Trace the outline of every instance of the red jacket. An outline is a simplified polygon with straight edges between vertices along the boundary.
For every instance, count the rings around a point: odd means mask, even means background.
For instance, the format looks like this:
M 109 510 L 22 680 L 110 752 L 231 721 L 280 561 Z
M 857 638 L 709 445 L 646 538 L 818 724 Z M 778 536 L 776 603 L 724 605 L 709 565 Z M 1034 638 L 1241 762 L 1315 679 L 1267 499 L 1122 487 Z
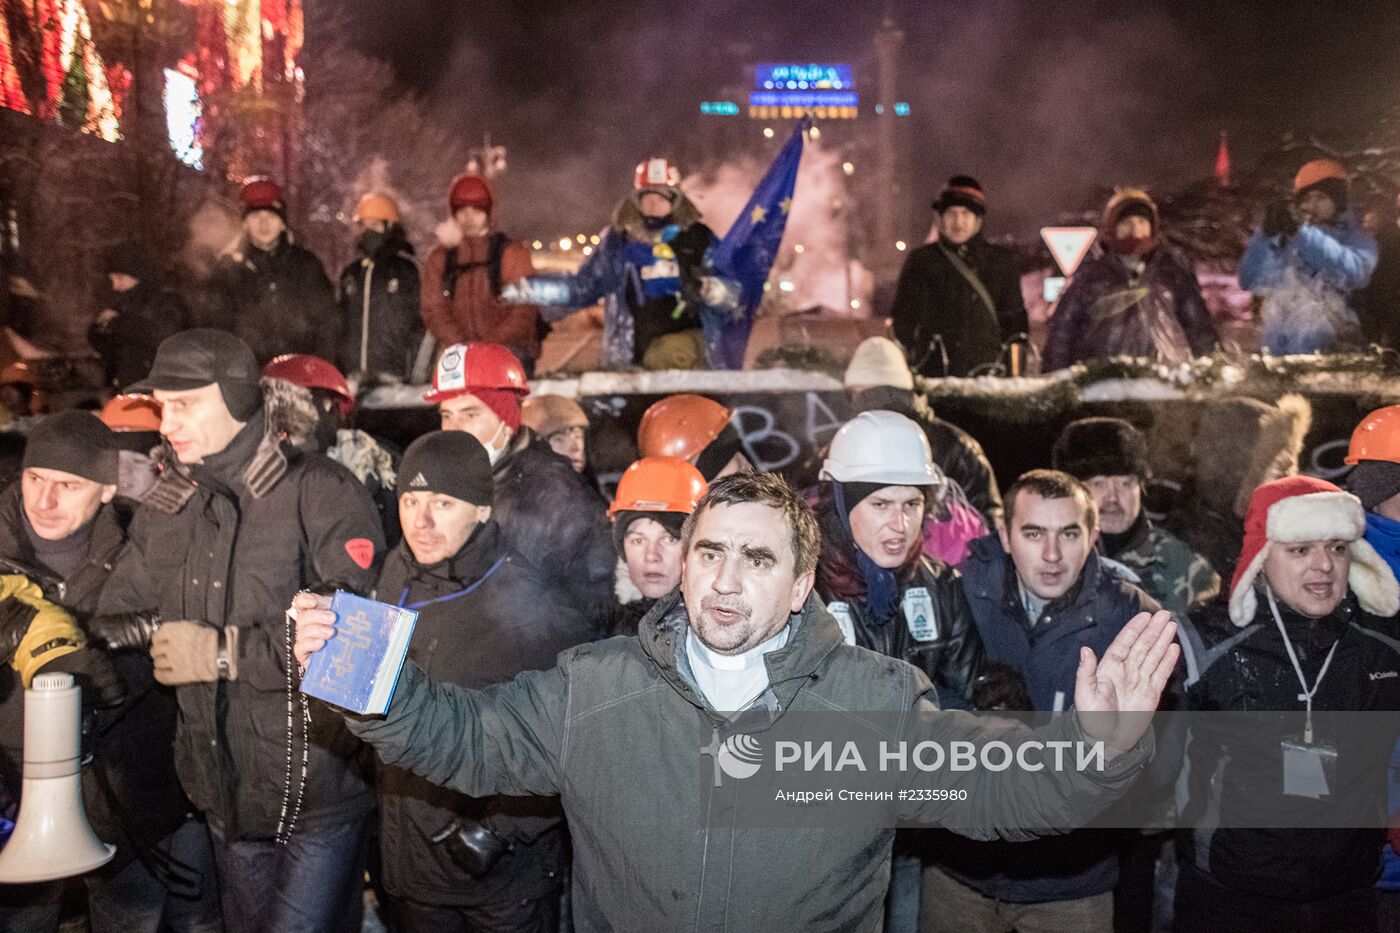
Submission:
M 448 256 L 453 246 L 441 242 L 429 253 L 422 270 L 421 311 L 424 325 L 441 346 L 464 342 L 492 342 L 504 345 L 518 356 L 533 360 L 539 356 L 538 311 L 534 305 L 502 303 L 497 296 L 488 263 L 493 236 L 461 238 L 456 245 L 456 274 L 452 282 L 444 281 Z M 518 241 L 506 240 L 500 256 L 499 284 L 504 285 L 531 275 L 534 270 L 528 249 Z

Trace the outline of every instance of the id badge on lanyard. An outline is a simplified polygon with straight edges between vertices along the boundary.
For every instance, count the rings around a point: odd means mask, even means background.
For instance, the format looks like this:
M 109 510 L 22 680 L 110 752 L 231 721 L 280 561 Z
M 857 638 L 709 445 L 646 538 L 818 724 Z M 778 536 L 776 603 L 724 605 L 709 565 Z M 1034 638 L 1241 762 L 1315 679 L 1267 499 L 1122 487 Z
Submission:
M 1310 690 L 1295 651 L 1284 627 L 1272 590 L 1266 586 L 1265 590 L 1271 611 L 1302 690 L 1298 697 L 1305 705 L 1305 724 L 1303 734 L 1284 739 L 1281 743 L 1283 775 L 1283 791 L 1284 795 L 1318 799 L 1329 799 L 1336 784 L 1337 748 L 1331 743 L 1317 739 L 1313 733 L 1312 718 L 1313 699 L 1325 678 L 1340 641 L 1334 642 L 1325 659 L 1314 683 Z

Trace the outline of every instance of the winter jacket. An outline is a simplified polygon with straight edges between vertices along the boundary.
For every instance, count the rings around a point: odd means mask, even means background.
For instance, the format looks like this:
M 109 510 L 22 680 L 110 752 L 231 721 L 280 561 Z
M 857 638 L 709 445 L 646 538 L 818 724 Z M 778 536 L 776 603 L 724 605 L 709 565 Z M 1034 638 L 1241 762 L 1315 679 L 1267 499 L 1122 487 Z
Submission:
M 951 246 L 940 241 L 920 247 L 910 254 L 899 276 L 892 312 L 894 334 L 916 359 L 916 371 L 927 376 L 965 376 L 977 367 L 997 361 L 1004 341 L 1030 329 L 1013 254 L 987 242 L 980 233 L 959 246 Z M 988 307 L 978 291 L 959 270 L 952 256 L 971 269 L 981 283 L 994 307 Z M 944 372 L 941 355 L 929 345 L 934 336 L 941 336 L 949 367 Z
M 1030 627 L 1023 608 L 1014 566 L 995 535 L 974 542 L 969 559 L 959 568 L 966 597 L 986 651 L 986 662 L 1010 665 L 1024 678 L 1036 712 L 1071 709 L 1081 646 L 1088 646 L 1099 658 L 1130 619 L 1138 613 L 1160 608 L 1147 594 L 1108 571 L 1094 554 L 1089 555 L 1078 582 L 1066 595 L 1048 605 L 1040 621 Z M 1016 847 L 999 843 L 949 846 L 938 858 L 950 875 L 987 896 L 1014 903 L 1033 903 L 1084 898 L 1112 890 L 1118 879 L 1117 850 L 1125 839 L 1123 832 L 1094 829 Z M 1175 746 L 1163 740 L 1159 751 L 1160 769 L 1175 755 Z M 1170 777 L 1161 772 L 1150 777 L 1168 788 Z
M 333 289 L 317 256 L 293 242 L 285 231 L 268 251 L 254 247 L 245 239 L 215 265 L 205 289 L 205 306 L 201 309 L 196 324 L 231 331 L 245 341 L 253 350 L 260 366 L 283 353 L 305 353 L 333 360 L 337 355 L 341 322 Z
M 1143 513 L 1120 549 L 1106 555 L 1133 572 L 1140 587 L 1174 615 L 1184 617 L 1190 610 L 1219 594 L 1221 580 L 1205 557 L 1195 553 L 1183 542 L 1169 532 L 1154 525 Z
M 1334 224 L 1319 226 L 1304 223 L 1292 237 L 1266 237 L 1260 229 L 1251 238 L 1239 263 L 1239 286 L 1262 297 L 1260 345 L 1274 355 L 1313 353 L 1332 348 L 1336 344 L 1355 343 L 1360 332 L 1357 316 L 1348 294 L 1367 285 L 1377 264 L 1378 248 L 1375 239 L 1357 226 L 1351 214 L 1343 213 Z
M 91 755 L 82 772 L 85 813 L 98 837 L 118 846 L 112 871 L 132 861 L 181 825 L 189 808 L 174 768 L 173 749 L 177 710 L 172 692 L 155 684 L 150 656 L 138 650 L 107 653 L 90 640 L 85 650 L 45 665 L 44 672 L 74 672 L 83 688 L 85 705 L 100 705 L 89 672 L 72 664 L 83 652 L 99 655 L 106 669 L 98 676 L 113 676 L 123 698 L 119 705 L 94 710 L 85 724 L 85 752 Z M 86 560 L 75 570 L 61 579 L 39 563 L 25 529 L 20 484 L 16 482 L 0 493 L 0 573 L 22 573 L 40 585 L 47 599 L 69 610 L 82 626 L 97 607 L 99 596 L 125 546 L 125 531 L 113 506 L 103 504 L 92 521 Z M 0 785 L 18 792 L 23 750 L 23 689 L 19 674 L 8 663 L 0 669 Z
M 129 547 L 118 562 L 99 604 L 103 614 L 155 608 L 163 620 L 186 620 L 239 628 L 237 680 L 176 686 L 180 715 L 175 757 L 183 786 L 193 803 L 232 840 L 273 838 L 285 791 L 295 798 L 297 787 L 286 789 L 289 639 L 284 614 L 294 595 L 302 589 L 370 591 L 384 550 L 379 521 L 366 490 L 349 472 L 320 455 L 300 453 L 265 435 L 265 416 L 259 410 L 223 451 L 192 467 L 168 464 L 160 482 L 146 497 L 133 520 Z M 358 746 L 333 717 L 313 716 L 304 800 L 297 825 L 308 827 L 364 817 L 371 809 L 370 789 L 353 763 Z M 307 737 L 301 724 L 295 725 L 294 754 L 299 761 Z
M 340 340 L 335 362 L 343 373 L 363 373 L 387 376 L 403 382 L 413 382 L 416 367 L 425 374 L 429 360 L 418 360 L 423 342 L 423 328 L 420 312 L 420 275 L 413 249 L 399 225 L 394 224 L 378 247 L 347 265 L 340 275 L 338 307 L 341 319 Z
M 130 290 L 116 294 L 111 310 L 117 315 L 102 323 L 94 322 L 87 333 L 89 342 L 103 360 L 104 384 L 118 392 L 146 378 L 152 366 L 157 348 L 163 339 L 187 328 L 189 311 L 179 294 L 142 281 Z
M 1386 769 L 1400 723 L 1383 736 L 1375 733 L 1379 717 L 1316 717 L 1315 740 L 1336 746 L 1342 786 L 1333 788 L 1338 799 L 1356 794 L 1374 806 L 1375 828 L 1319 829 L 1233 828 L 1295 812 L 1315 818 L 1328 812 L 1329 802 L 1283 795 L 1281 741 L 1299 730 L 1299 717 L 1251 716 L 1246 729 L 1226 718 L 1198 714 L 1208 712 L 1302 711 L 1300 685 L 1266 598 L 1260 593 L 1255 618 L 1242 628 L 1231 623 L 1224 600 L 1208 605 L 1182 625 L 1179 638 L 1189 673 L 1187 697 L 1193 711 L 1187 773 L 1178 856 L 1225 886 L 1283 901 L 1310 901 L 1373 885 L 1379 872 L 1386 814 Z M 1279 613 L 1310 686 L 1333 645 L 1337 650 L 1313 700 L 1313 711 L 1392 711 L 1400 708 L 1400 642 L 1396 642 L 1393 621 L 1369 615 L 1348 595 L 1336 611 L 1321 620 L 1306 619 L 1280 603 Z
M 505 549 L 499 527 L 490 520 L 478 527 L 461 551 L 448 560 L 426 567 L 417 563 L 406 544 L 399 545 L 387 559 L 374 596 L 381 601 L 418 608 L 419 613 L 408 654 L 410 660 L 436 681 L 480 689 L 509 680 L 521 671 L 550 669 L 558 652 L 597 637 L 593 622 L 525 561 Z M 382 880 L 390 894 L 424 903 L 464 906 L 492 900 L 504 890 L 517 898 L 531 896 L 501 870 L 474 879 L 455 866 L 444 846 L 429 840 L 458 816 L 480 822 L 512 843 L 532 842 L 545 832 L 558 832 L 562 814 L 555 798 L 472 797 L 434 785 L 406 770 L 381 766 L 376 782 L 380 814 Z
M 547 578 L 568 590 L 586 610 L 602 618 L 611 604 L 615 550 L 605 505 L 596 488 L 572 469 L 570 463 L 524 426 L 494 466 L 495 488 L 492 517 L 502 528 L 507 544 Z
M 440 239 L 423 264 L 422 321 L 440 348 L 460 342 L 494 342 L 508 347 L 531 371 L 540 351 L 540 319 L 538 309 L 530 304 L 503 302 L 498 298 L 502 287 L 533 274 L 531 255 L 525 245 L 496 232 L 486 236 L 463 238 L 453 225 L 454 236 Z
M 1042 356 L 1042 371 L 1051 372 L 1081 361 L 1122 356 L 1174 364 L 1211 353 L 1216 345 L 1216 333 L 1190 262 L 1174 251 L 1160 246 L 1147 255 L 1141 272 L 1132 272 L 1124 259 L 1107 249 L 1083 262 L 1066 286 L 1052 314 Z
M 715 744 L 729 721 L 705 702 L 684 660 L 688 620 L 678 592 L 657 602 L 635 638 L 616 638 L 565 651 L 551 671 L 527 673 L 487 691 L 431 682 L 414 664 L 406 666 L 385 718 L 346 718 L 386 762 L 469 794 L 560 794 L 574 843 L 572 916 L 579 933 L 608 930 L 879 930 L 888 879 L 893 828 L 821 828 L 817 814 L 802 829 L 741 828 L 734 817 L 745 786 L 730 779 L 720 782 L 697 750 Z M 931 685 L 920 672 L 899 661 L 844 644 L 834 621 L 813 595 L 792 619 L 787 644 L 765 657 L 771 684 L 742 725 L 760 739 L 790 712 L 886 711 L 908 741 L 982 740 L 987 734 L 962 712 L 934 713 Z M 940 775 L 938 787 L 967 789 L 966 801 L 891 804 L 891 816 L 955 823 L 969 836 L 1025 838 L 1021 825 L 1079 825 L 1120 793 L 1148 755 L 1151 739 L 1096 772 L 977 770 Z M 1082 736 L 1074 717 L 1063 717 L 1047 731 Z
M 836 619 L 847 644 L 853 644 L 890 657 L 900 658 L 921 670 L 936 687 L 940 708 L 969 709 L 974 682 L 982 671 L 984 650 L 955 569 L 920 556 L 899 585 L 900 611 L 897 618 L 879 623 L 871 617 L 865 592 L 845 593 L 819 572 L 817 590 L 831 615 Z M 921 594 L 927 594 L 932 613 L 932 626 L 917 617 Z
M 969 502 L 985 518 L 989 531 L 1001 526 L 1003 504 L 996 476 L 981 445 L 971 434 L 950 422 L 938 418 L 924 397 L 902 389 L 881 386 L 865 389 L 852 397 L 853 416 L 863 411 L 886 410 L 902 414 L 914 421 L 922 428 L 928 438 L 934 462 L 947 477 L 957 483 Z
M 701 297 L 702 278 L 712 275 L 707 257 L 717 238 L 700 220 L 699 210 L 681 194 L 673 212 L 674 224 L 659 232 L 648 231 L 634 197 L 625 198 L 615 211 L 613 225 L 603 232 L 600 244 L 575 274 L 562 276 L 537 275 L 519 284 L 524 295 L 535 303 L 555 309 L 542 312 L 552 319 L 603 300 L 605 307 L 602 365 L 611 368 L 639 365 L 651 341 L 670 332 L 701 328 L 701 317 L 707 307 L 716 315 L 729 315 L 737 308 L 739 288 L 726 288 L 726 298 L 721 305 L 707 305 Z M 665 270 L 680 281 L 673 295 L 649 297 L 647 282 L 655 269 Z M 649 244 L 651 263 L 644 266 L 637 260 Z

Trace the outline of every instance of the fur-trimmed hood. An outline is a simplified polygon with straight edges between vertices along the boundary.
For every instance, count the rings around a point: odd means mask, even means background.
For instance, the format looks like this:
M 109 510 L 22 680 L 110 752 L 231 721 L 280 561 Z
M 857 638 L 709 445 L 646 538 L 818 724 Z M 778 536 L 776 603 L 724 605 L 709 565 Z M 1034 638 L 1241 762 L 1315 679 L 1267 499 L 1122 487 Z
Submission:
M 624 231 L 632 239 L 640 241 L 649 241 L 657 239 L 659 232 L 647 229 L 639 205 L 640 192 L 632 192 L 616 206 L 613 216 L 613 226 Z M 701 217 L 699 209 L 685 194 L 676 189 L 672 215 L 674 224 L 684 229 L 699 221 Z

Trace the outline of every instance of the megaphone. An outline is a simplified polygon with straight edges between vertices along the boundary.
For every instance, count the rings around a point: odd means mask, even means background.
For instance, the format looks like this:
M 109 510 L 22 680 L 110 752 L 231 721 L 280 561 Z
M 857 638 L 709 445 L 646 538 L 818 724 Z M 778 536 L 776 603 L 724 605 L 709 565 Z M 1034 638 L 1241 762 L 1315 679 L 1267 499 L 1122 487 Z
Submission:
M 108 862 L 114 856 L 116 847 L 102 842 L 87 823 L 81 792 L 81 692 L 70 673 L 45 673 L 35 676 L 25 695 L 24 761 L 20 812 L 10 839 L 0 853 L 0 883 L 14 884 L 47 881 L 83 874 Z

